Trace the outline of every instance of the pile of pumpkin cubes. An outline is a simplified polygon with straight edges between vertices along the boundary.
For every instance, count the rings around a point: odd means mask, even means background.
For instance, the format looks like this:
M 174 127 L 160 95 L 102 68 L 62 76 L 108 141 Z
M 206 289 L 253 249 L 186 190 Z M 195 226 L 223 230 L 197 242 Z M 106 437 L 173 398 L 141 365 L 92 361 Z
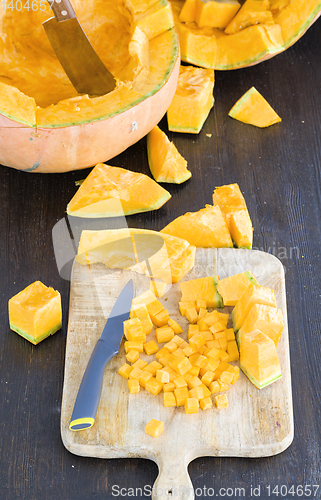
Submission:
M 229 315 L 215 310 L 208 310 L 206 301 L 202 300 L 179 302 L 178 306 L 181 314 L 188 320 L 188 342 L 181 337 L 183 330 L 152 292 L 145 292 L 132 308 L 130 319 L 124 322 L 125 348 L 127 362 L 119 369 L 119 374 L 128 379 L 129 393 L 138 393 L 142 388 L 154 395 L 163 392 L 164 407 L 184 407 L 187 414 L 198 412 L 199 408 L 204 410 L 212 408 L 212 394 L 217 408 L 228 408 L 228 399 L 226 393 L 230 384 L 234 384 L 239 377 L 239 368 L 229 363 L 239 359 L 239 353 L 233 329 L 227 327 Z M 140 357 L 142 353 L 157 358 L 148 363 Z M 146 340 L 155 326 L 156 340 Z

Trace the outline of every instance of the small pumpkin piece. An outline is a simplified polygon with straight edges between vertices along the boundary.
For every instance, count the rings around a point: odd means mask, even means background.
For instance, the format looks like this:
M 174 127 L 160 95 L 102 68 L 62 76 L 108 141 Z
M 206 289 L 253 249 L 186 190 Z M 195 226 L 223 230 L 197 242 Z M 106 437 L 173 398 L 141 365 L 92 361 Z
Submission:
M 229 357 L 229 361 L 238 361 L 239 359 L 239 353 L 237 345 L 236 340 L 232 340 L 232 341 L 227 342 L 227 350 Z
M 270 105 L 258 91 L 252 86 L 236 103 L 229 112 L 229 116 L 239 121 L 262 128 L 270 126 L 279 122 L 281 122 L 281 118 L 277 114 Z
M 198 398 L 188 397 L 186 401 L 184 406 L 185 408 L 185 413 L 188 414 L 198 413 L 199 407 L 199 403 Z
M 137 318 L 139 319 L 142 325 L 144 331 L 146 335 L 150 334 L 153 328 L 153 324 L 150 318 L 147 308 L 143 303 L 142 305 L 134 307 L 133 306 L 132 313 L 132 317 Z
M 193 307 L 189 308 L 187 308 L 185 312 L 185 315 L 187 319 L 190 323 L 196 323 L 198 319 L 198 315 L 196 309 Z
M 202 399 L 199 402 L 199 404 L 202 410 L 212 409 L 212 401 L 211 397 L 207 397 Z
M 214 397 L 215 404 L 218 409 L 223 409 L 228 407 L 228 399 L 226 394 L 222 394 L 221 396 L 220 394 L 215 396 Z
M 159 351 L 159 347 L 157 344 L 154 340 L 151 340 L 143 345 L 144 350 L 148 356 L 154 354 Z
M 165 392 L 164 391 L 163 396 L 164 407 L 176 407 L 176 399 L 174 393 L 175 392 Z
M 152 361 L 151 363 L 147 364 L 148 365 L 144 367 L 143 370 L 148 372 L 152 374 L 154 376 L 158 370 L 162 368 L 162 365 L 156 361 Z
M 209 389 L 213 395 L 214 394 L 221 392 L 220 391 L 220 387 L 218 381 L 212 381 L 210 385 L 209 384 Z
M 130 379 L 129 381 L 128 379 L 128 384 L 129 392 L 132 394 L 138 393 L 140 390 L 140 386 L 141 388 L 139 381 L 136 379 Z
M 139 359 L 140 355 L 139 351 L 138 351 L 134 349 L 130 349 L 126 355 L 126 360 L 131 363 L 133 363 L 137 361 Z
M 234 17 L 241 6 L 237 0 L 196 0 L 195 16 L 195 20 L 198 26 L 201 28 L 206 26 L 211 27 L 223 29 L 227 27 L 227 26 Z
M 259 284 L 254 276 L 250 270 L 245 272 L 239 273 L 219 280 L 217 285 L 217 289 L 223 299 L 224 306 L 235 306 L 237 302 L 250 284 L 258 285 Z
M 125 378 L 128 379 L 131 372 L 134 368 L 126 363 L 119 368 L 118 373 Z
M 190 178 L 192 174 L 187 168 L 187 162 L 178 151 L 173 142 L 170 142 L 166 134 L 156 125 L 147 136 L 147 147 L 149 168 L 154 178 L 157 182 L 174 183 L 180 184 Z
M 185 0 L 183 7 L 179 15 L 179 21 L 183 23 L 191 23 L 195 21 L 196 0 Z
M 161 392 L 163 387 L 163 383 L 159 382 L 155 377 L 151 377 L 146 383 L 145 390 L 156 396 L 157 395 Z
M 162 369 L 158 370 L 157 369 L 156 375 L 156 379 L 157 381 L 163 383 L 161 384 L 169 383 L 170 381 L 170 376 L 168 372 Z
M 124 335 L 128 341 L 134 341 L 145 342 L 146 340 L 146 335 L 144 331 L 143 326 L 138 317 L 134 318 L 132 318 L 127 320 L 123 322 Z
M 172 328 L 168 326 L 163 326 L 159 328 L 156 328 L 156 338 L 158 343 L 163 343 L 171 341 L 174 337 L 174 332 Z
M 164 422 L 155 419 L 151 419 L 145 427 L 145 433 L 155 438 L 159 437 L 159 436 L 164 430 Z
M 23 290 L 9 300 L 8 304 L 10 328 L 17 333 L 35 345 L 56 332 L 61 328 L 62 321 L 61 298 L 60 293 L 52 288 L 45 285 L 41 281 L 36 281 L 28 286 Z
M 176 406 L 184 406 L 186 401 L 187 400 L 189 396 L 189 392 L 187 387 L 182 387 L 184 388 L 177 388 L 174 390 L 174 394 L 176 399 Z
M 146 383 L 152 378 L 152 374 L 150 372 L 143 370 L 142 369 L 142 373 L 139 376 L 138 380 L 141 387 L 146 388 Z
M 172 101 L 167 111 L 167 117 L 168 127 L 170 131 L 199 134 L 210 111 L 214 104 L 213 90 L 214 88 L 214 69 L 197 68 L 193 66 L 181 66 L 177 89 Z
M 155 326 L 160 327 L 167 325 L 170 318 L 168 311 L 169 310 L 164 309 L 163 310 L 156 314 L 153 318 L 153 322 Z
M 183 333 L 183 329 L 181 327 L 176 321 L 171 318 L 168 321 L 168 326 L 170 326 L 173 330 L 175 334 L 178 334 Z
M 143 353 L 144 349 L 143 348 L 143 342 L 137 341 L 125 341 L 124 344 L 124 346 L 126 354 L 132 349 L 134 349 L 138 351 L 139 353 Z

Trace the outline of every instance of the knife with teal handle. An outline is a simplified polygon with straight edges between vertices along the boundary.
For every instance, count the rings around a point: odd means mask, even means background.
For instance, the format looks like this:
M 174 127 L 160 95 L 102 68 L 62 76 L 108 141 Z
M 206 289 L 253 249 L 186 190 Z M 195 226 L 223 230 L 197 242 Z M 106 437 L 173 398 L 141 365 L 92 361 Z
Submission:
M 100 399 L 101 394 L 104 371 L 107 364 L 118 352 L 123 335 L 123 322 L 129 318 L 130 311 L 134 294 L 134 284 L 132 278 L 123 288 L 115 303 L 101 335 L 94 348 L 82 379 L 74 407 L 69 427 L 70 430 L 75 431 L 89 429 L 94 423 Z

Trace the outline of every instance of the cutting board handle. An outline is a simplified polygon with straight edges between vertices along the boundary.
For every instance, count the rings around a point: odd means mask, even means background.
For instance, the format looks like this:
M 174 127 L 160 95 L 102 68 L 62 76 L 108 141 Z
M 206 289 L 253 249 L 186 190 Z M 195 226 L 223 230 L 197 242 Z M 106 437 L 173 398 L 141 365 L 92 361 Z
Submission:
M 172 460 L 169 454 L 166 455 L 167 461 L 159 464 L 159 474 L 153 486 L 152 500 L 194 500 L 195 496 L 193 486 L 187 470 L 188 463 L 182 458 L 180 458 L 175 452 Z

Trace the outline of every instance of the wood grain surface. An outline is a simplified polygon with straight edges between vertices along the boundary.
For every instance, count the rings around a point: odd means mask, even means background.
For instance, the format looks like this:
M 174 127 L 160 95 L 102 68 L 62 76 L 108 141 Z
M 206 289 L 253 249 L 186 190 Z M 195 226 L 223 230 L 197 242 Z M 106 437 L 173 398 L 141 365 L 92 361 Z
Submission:
M 62 440 L 69 451 L 78 455 L 102 458 L 133 457 L 149 458 L 157 463 L 160 473 L 155 486 L 156 492 L 152 498 L 161 498 L 156 490 L 166 491 L 177 490 L 179 499 L 195 498 L 186 469 L 190 461 L 200 456 L 227 456 L 258 457 L 274 455 L 283 451 L 289 446 L 293 438 L 293 418 L 284 269 L 280 261 L 272 255 L 258 251 L 230 249 L 198 249 L 196 255 L 195 266 L 182 280 L 219 274 L 221 278 L 245 271 L 252 271 L 260 284 L 272 288 L 275 292 L 278 306 L 282 309 L 285 320 L 285 326 L 278 348 L 282 376 L 280 380 L 261 390 L 256 389 L 241 372 L 240 380 L 228 390 L 229 408 L 224 410 L 199 411 L 197 415 L 186 415 L 183 408 L 164 408 L 162 393 L 155 397 L 145 391 L 133 395 L 129 394 L 127 380 L 118 375 L 118 370 L 126 361 L 123 343 L 118 355 L 108 363 L 104 377 L 102 393 L 95 423 L 91 429 L 78 432 L 70 431 L 68 427 L 80 383 L 91 354 L 116 299 L 129 277 L 133 277 L 137 296 L 149 289 L 149 278 L 135 273 L 108 269 L 102 264 L 82 265 L 75 261 L 72 274 L 61 421 Z M 179 284 L 174 284 L 160 300 L 169 312 L 171 317 L 181 325 L 184 331 L 182 337 L 187 340 L 188 321 L 179 314 L 178 306 L 181 296 Z M 152 417 L 165 423 L 165 432 L 156 440 L 144 432 L 145 426 Z M 156 340 L 155 330 L 148 336 L 148 340 Z M 141 355 L 149 363 L 155 357 Z M 171 498 L 170 494 L 163 493 L 164 498 Z M 231 313 L 231 306 L 224 311 Z
M 320 342 L 321 320 L 320 308 L 321 286 L 320 250 L 321 246 L 321 119 L 320 66 L 321 24 L 320 18 L 296 44 L 283 53 L 261 64 L 240 70 L 215 73 L 215 105 L 199 136 L 168 132 L 165 118 L 159 124 L 188 162 L 193 177 L 181 186 L 163 185 L 173 196 L 159 211 L 129 216 L 127 220 L 129 226 L 159 230 L 176 217 L 188 211 L 196 211 L 210 203 L 214 187 L 237 181 L 245 197 L 254 227 L 254 247 L 280 258 L 285 270 L 294 415 L 294 441 L 284 452 L 274 456 L 258 458 L 206 456 L 194 459 L 187 468 L 198 499 L 208 500 L 206 489 L 212 488 L 219 499 L 230 487 L 228 499 L 239 500 L 251 498 L 251 491 L 260 488 L 260 500 L 281 499 L 280 486 L 321 485 L 321 346 Z M 90 170 L 50 175 L 20 172 L 0 166 L 1 203 L 0 208 L 0 316 L 0 396 L 0 497 L 4 500 L 80 500 L 145 499 L 151 497 L 150 487 L 157 479 L 158 469 L 154 461 L 137 458 L 103 459 L 77 456 L 67 451 L 61 440 L 60 425 L 69 301 L 70 282 L 60 275 L 56 263 L 52 233 L 54 226 L 64 218 L 66 206 L 76 191 L 75 181 L 85 178 Z M 7 300 L 37 279 L 59 290 L 63 301 L 63 328 L 36 347 L 9 330 Z M 238 99 L 254 84 L 281 117 L 283 122 L 264 130 L 242 124 L 228 117 L 228 112 Z M 146 139 L 142 140 L 108 163 L 150 175 L 147 162 Z M 321 499 L 321 487 L 307 495 L 289 494 L 282 499 Z M 85 221 L 79 220 L 71 228 L 76 239 Z M 111 221 L 100 220 L 95 227 L 111 225 Z M 61 254 L 68 252 L 62 240 Z M 271 491 L 279 485 L 279 495 Z

